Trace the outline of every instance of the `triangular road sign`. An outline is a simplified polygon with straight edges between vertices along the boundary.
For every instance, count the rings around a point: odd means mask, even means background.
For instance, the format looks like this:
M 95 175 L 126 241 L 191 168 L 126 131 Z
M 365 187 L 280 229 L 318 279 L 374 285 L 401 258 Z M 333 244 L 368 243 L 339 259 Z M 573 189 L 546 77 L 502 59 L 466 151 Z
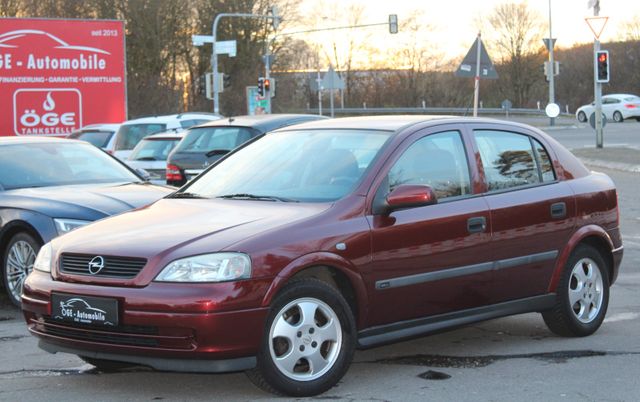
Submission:
M 585 20 L 589 26 L 589 27 L 593 33 L 595 38 L 598 39 L 602 32 L 604 28 L 604 27 L 608 21 L 609 17 L 586 17 Z
M 456 71 L 455 75 L 459 77 L 475 77 L 477 60 L 478 40 L 475 40 L 469 51 Z M 480 78 L 491 79 L 497 79 L 498 75 L 485 47 L 481 39 L 480 42 Z
M 345 89 L 345 83 L 335 71 L 331 65 L 329 69 L 325 74 L 322 80 L 321 86 L 322 85 L 324 89 L 332 90 L 330 89 Z

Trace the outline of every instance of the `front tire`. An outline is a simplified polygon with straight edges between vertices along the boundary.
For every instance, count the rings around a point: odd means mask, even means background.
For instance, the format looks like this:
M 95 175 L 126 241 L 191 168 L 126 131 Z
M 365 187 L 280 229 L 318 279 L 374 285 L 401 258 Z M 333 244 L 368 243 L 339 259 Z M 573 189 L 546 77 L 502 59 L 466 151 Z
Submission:
M 579 337 L 591 335 L 601 326 L 607 311 L 609 298 L 609 282 L 607 266 L 601 254 L 594 248 L 585 244 L 581 244 L 574 250 L 565 267 L 557 289 L 555 306 L 550 310 L 542 313 L 543 318 L 549 329 L 557 335 L 571 337 Z
M 580 111 L 577 116 L 578 121 L 582 123 L 588 122 L 587 121 L 587 117 L 585 113 L 586 112 Z
M 622 115 L 619 111 L 615 111 L 613 115 L 613 120 L 618 123 L 622 123 L 624 120 L 624 119 Z
M 22 290 L 24 282 L 28 274 L 32 271 L 36 256 L 42 244 L 32 236 L 24 232 L 20 232 L 11 238 L 4 252 L 4 256 L 2 264 L 2 272 L 5 288 L 10 300 L 15 306 L 20 307 Z
M 335 288 L 312 277 L 293 281 L 284 287 L 273 302 L 267 318 L 260 351 L 257 357 L 257 367 L 247 372 L 248 377 L 255 385 L 271 393 L 299 397 L 312 396 L 325 392 L 336 384 L 346 372 L 353 357 L 356 341 L 356 330 L 354 316 L 345 298 Z

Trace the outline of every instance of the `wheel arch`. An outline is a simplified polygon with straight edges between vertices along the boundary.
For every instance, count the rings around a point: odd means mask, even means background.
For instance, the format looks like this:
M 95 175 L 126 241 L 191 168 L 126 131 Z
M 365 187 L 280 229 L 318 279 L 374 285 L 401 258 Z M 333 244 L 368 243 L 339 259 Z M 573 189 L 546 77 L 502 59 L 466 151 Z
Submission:
M 346 299 L 352 310 L 358 327 L 363 323 L 367 314 L 368 297 L 363 279 L 355 267 L 347 260 L 335 254 L 323 252 L 304 255 L 289 263 L 274 279 L 263 299 L 262 304 L 265 308 L 270 305 L 273 299 L 283 287 L 293 279 L 308 277 L 320 280 L 336 288 Z
M 581 244 L 586 244 L 598 250 L 607 264 L 607 269 L 610 280 L 614 280 L 614 260 L 612 251 L 614 248 L 614 244 L 608 233 L 602 227 L 595 225 L 588 225 L 575 232 L 567 243 L 565 247 L 561 250 L 556 262 L 549 287 L 549 292 L 555 292 L 559 282 L 563 269 L 575 248 Z

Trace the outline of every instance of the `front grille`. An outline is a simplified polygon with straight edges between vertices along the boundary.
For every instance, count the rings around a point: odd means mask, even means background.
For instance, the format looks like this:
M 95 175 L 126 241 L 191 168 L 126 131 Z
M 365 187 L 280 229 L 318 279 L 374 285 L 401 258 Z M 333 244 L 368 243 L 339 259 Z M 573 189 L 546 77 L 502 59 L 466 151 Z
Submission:
M 104 267 L 96 273 L 91 273 L 89 267 L 89 263 L 97 256 L 93 255 L 63 254 L 60 263 L 61 272 L 69 274 L 82 275 L 128 279 L 133 278 L 142 270 L 146 263 L 146 259 L 138 258 L 103 256 Z
M 30 319 L 30 330 L 38 334 L 53 336 L 66 339 L 91 342 L 109 345 L 132 346 L 178 350 L 193 350 L 195 347 L 193 334 L 186 329 L 178 332 L 174 330 L 169 334 L 161 334 L 159 327 L 149 326 L 137 326 L 99 327 L 74 323 L 70 323 L 54 320 L 47 316 Z

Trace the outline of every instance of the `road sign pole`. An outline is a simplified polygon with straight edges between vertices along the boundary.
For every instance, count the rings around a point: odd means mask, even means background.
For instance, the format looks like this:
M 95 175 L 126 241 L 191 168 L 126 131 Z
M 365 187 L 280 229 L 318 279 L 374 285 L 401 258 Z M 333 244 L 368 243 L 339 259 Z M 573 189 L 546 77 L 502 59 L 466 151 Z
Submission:
M 478 108 L 479 95 L 480 75 L 480 70 L 481 48 L 481 34 L 479 31 L 477 38 L 477 49 L 476 72 L 475 78 L 474 95 L 474 103 L 473 116 L 477 118 Z
M 548 70 L 549 88 L 549 104 L 555 104 L 555 85 L 554 81 L 555 73 L 554 50 L 554 42 L 552 34 L 552 28 L 551 5 L 551 0 L 549 0 L 549 66 Z M 555 126 L 555 118 L 550 116 L 550 126 Z

